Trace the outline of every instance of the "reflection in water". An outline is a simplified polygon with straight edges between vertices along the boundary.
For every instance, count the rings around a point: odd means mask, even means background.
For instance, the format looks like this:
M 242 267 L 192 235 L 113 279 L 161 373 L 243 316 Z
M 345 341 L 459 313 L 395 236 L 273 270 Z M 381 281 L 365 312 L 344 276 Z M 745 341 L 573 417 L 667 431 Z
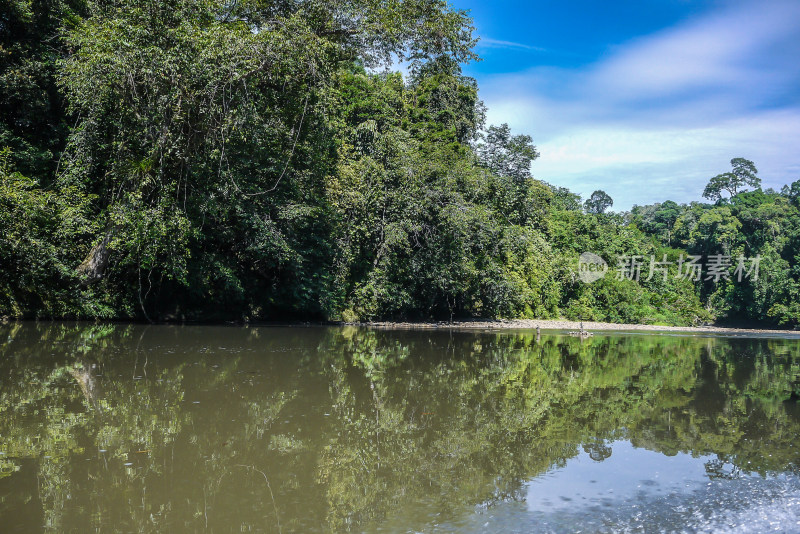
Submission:
M 85 361 L 79 358 L 69 371 L 80 387 L 89 406 L 95 410 L 100 410 L 98 399 L 98 390 L 96 377 L 94 375 L 96 368 L 96 364 Z
M 708 456 L 694 457 L 686 452 L 670 456 L 632 446 L 628 441 L 617 441 L 605 447 L 616 452 L 613 457 L 609 454 L 606 458 L 608 462 L 601 465 L 590 453 L 580 454 L 569 460 L 564 468 L 556 469 L 532 480 L 526 487 L 525 499 L 528 509 L 546 514 L 555 511 L 578 513 L 582 511 L 599 511 L 603 508 L 617 507 L 636 501 L 646 502 L 700 488 L 708 482 L 703 465 L 712 458 Z
M 800 342 L 794 340 L 600 334 L 587 340 L 530 332 L 381 331 L 352 328 L 264 328 L 25 325 L 0 325 L 0 525 L 10 531 L 113 529 L 127 531 L 449 531 L 550 531 L 679 528 L 695 530 L 737 521 L 726 515 L 763 497 L 784 530 L 795 530 L 797 518 L 779 504 L 797 503 L 800 370 Z

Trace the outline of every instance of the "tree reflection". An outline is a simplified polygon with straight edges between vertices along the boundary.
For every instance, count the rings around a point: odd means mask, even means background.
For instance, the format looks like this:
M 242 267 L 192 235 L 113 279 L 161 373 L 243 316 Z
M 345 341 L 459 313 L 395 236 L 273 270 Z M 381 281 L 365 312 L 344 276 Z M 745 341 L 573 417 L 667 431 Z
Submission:
M 589 455 L 591 459 L 597 462 L 601 462 L 612 456 L 612 448 L 606 444 L 604 440 L 591 440 L 588 442 L 583 444 L 583 450 Z
M 568 461 L 583 449 L 597 462 L 611 456 L 610 442 L 619 439 L 665 454 L 716 455 L 706 466 L 710 479 L 784 471 L 797 466 L 798 411 L 794 408 L 800 364 L 797 342 L 654 336 L 598 336 L 585 340 L 535 333 L 402 332 L 347 328 L 314 329 L 125 327 L 68 325 L 6 325 L 0 329 L 0 494 L 14 484 L 15 499 L 0 502 L 0 522 L 25 500 L 41 507 L 38 527 L 56 530 L 113 528 L 136 531 L 257 529 L 274 531 L 357 530 L 402 519 L 404 528 L 424 528 L 428 517 L 447 518 L 477 505 L 522 498 L 525 481 Z

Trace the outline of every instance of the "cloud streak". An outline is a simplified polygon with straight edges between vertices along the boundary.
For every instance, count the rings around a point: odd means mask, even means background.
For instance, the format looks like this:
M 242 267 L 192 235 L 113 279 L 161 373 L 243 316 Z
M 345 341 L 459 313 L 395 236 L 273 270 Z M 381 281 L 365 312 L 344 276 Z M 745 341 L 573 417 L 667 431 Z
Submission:
M 545 52 L 548 51 L 544 48 L 510 41 L 500 40 L 485 37 L 481 37 L 477 46 L 487 48 L 511 49 L 526 50 L 538 52 Z

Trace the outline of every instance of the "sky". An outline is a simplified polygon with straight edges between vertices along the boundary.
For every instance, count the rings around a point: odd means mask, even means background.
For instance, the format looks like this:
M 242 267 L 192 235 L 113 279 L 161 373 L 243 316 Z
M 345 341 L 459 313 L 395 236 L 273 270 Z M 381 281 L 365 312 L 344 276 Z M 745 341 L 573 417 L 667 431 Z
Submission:
M 526 2 L 505 1 L 450 0 L 453 7 L 470 10 L 480 41 L 476 50 L 483 60 L 465 66 L 464 73 L 477 79 L 481 97 L 488 107 L 487 124 L 509 123 L 513 132 L 531 135 L 542 156 L 531 165 L 535 177 L 588 197 L 595 189 L 604 189 L 614 200 L 614 210 L 627 210 L 633 206 L 671 200 L 682 203 L 700 199 L 710 177 L 730 170 L 730 159 L 741 156 L 755 162 L 764 186 L 777 189 L 800 178 L 800 0 L 605 0 L 537 0 Z

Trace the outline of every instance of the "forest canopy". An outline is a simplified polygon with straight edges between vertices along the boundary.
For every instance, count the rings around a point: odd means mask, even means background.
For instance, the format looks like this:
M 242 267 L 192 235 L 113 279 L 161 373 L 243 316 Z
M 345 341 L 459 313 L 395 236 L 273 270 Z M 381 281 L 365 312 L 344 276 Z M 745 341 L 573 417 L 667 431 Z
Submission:
M 351 1 L 71 0 L 9 0 L 0 16 L 0 316 L 149 320 L 233 320 L 320 319 L 354 321 L 380 318 L 549 317 L 686 325 L 726 319 L 797 325 L 800 320 L 800 208 L 797 181 L 779 192 L 761 189 L 754 162 L 735 157 L 731 171 L 711 178 L 704 194 L 714 204 L 665 202 L 622 213 L 608 212 L 614 199 L 599 189 L 584 204 L 578 194 L 534 178 L 530 167 L 540 154 L 531 136 L 487 123 L 475 80 L 463 75 L 461 65 L 476 59 L 474 29 L 468 14 L 440 0 Z M 589 250 L 614 265 L 619 255 L 676 259 L 682 254 L 762 257 L 760 277 L 735 283 L 732 276 L 712 281 L 670 276 L 635 279 L 610 276 L 588 285 L 577 278 L 578 256 Z M 410 65 L 407 77 L 390 69 L 400 60 Z

